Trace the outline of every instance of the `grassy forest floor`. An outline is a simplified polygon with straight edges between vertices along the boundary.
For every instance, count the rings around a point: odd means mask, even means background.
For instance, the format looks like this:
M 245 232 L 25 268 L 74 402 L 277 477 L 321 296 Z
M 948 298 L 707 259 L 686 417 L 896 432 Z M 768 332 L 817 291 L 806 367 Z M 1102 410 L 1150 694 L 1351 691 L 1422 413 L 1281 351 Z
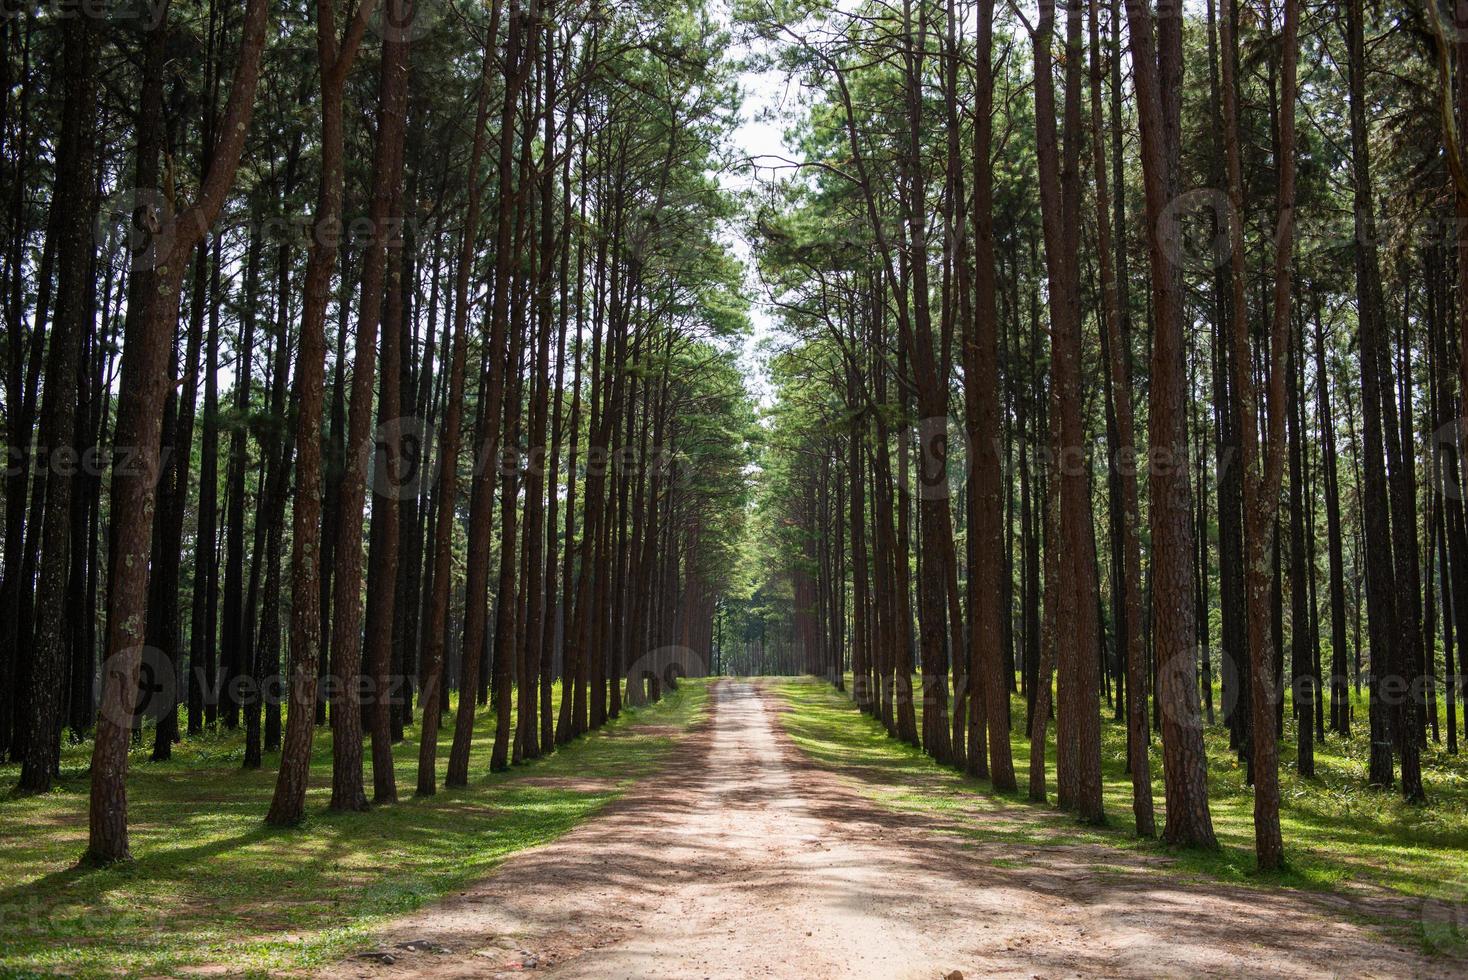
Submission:
M 243 772 L 243 732 L 212 734 L 182 742 L 170 763 L 152 763 L 141 744 L 133 753 L 129 778 L 134 863 L 102 871 L 76 868 L 87 834 L 89 743 L 65 748 L 58 790 L 40 797 L 10 797 L 19 767 L 0 766 L 0 901 L 0 977 L 60 972 L 71 974 L 166 974 L 208 965 L 258 975 L 337 959 L 374 927 L 481 877 L 509 854 L 556 838 L 624 793 L 636 780 L 659 769 L 676 740 L 706 714 L 707 688 L 692 682 L 654 706 L 636 710 L 551 756 L 497 775 L 486 773 L 494 729 L 492 713 L 479 711 L 470 787 L 413 799 L 418 749 L 415 728 L 394 750 L 401 803 L 358 814 L 328 814 L 331 736 L 317 731 L 306 826 L 282 832 L 262 824 L 274 785 L 276 755 L 267 755 L 265 769 Z M 440 772 L 447 761 L 453 726 L 447 725 L 439 741 Z
M 878 721 L 859 715 L 849 698 L 821 680 L 783 679 L 770 684 L 789 707 L 781 722 L 798 747 L 823 767 L 855 777 L 867 795 L 890 808 L 924 813 L 985 814 L 1003 819 L 965 821 L 961 831 L 977 840 L 1035 844 L 1094 843 L 1170 856 L 1171 871 L 1247 886 L 1296 888 L 1346 894 L 1367 904 L 1383 898 L 1392 929 L 1409 929 L 1428 951 L 1468 955 L 1468 758 L 1448 755 L 1439 745 L 1424 751 L 1423 765 L 1430 803 L 1423 807 L 1408 806 L 1395 792 L 1369 789 L 1365 784 L 1367 737 L 1361 725 L 1347 742 L 1335 737 L 1316 747 L 1316 778 L 1302 780 L 1294 770 L 1293 720 L 1287 720 L 1281 751 L 1282 824 L 1289 867 L 1280 874 L 1262 875 L 1254 870 L 1252 796 L 1220 725 L 1206 728 L 1212 815 L 1221 846 L 1217 853 L 1176 849 L 1134 837 L 1130 778 L 1125 771 L 1126 727 L 1108 719 L 1103 722 L 1103 772 L 1107 827 L 1082 826 L 1049 806 L 1028 803 L 1025 792 L 1029 750 L 1022 729 L 1025 705 L 1017 696 L 1013 703 L 1015 730 L 1011 738 L 1020 792 L 995 795 L 985 783 L 934 763 L 918 749 L 891 738 Z M 1164 824 L 1161 748 L 1154 739 L 1151 753 L 1158 828 Z M 1054 799 L 1054 725 L 1046 764 L 1050 799 Z

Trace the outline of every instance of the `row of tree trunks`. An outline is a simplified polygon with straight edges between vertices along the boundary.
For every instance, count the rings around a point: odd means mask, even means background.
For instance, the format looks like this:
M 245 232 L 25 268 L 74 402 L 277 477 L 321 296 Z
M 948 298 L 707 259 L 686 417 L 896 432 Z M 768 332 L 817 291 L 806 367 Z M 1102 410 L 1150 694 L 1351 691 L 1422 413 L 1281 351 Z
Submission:
M 180 739 L 242 724 L 245 769 L 281 751 L 268 823 L 291 826 L 303 820 L 316 724 L 330 717 L 333 760 L 331 809 L 366 810 L 364 738 L 371 732 L 374 802 L 396 798 L 391 750 L 423 701 L 419 792 L 435 789 L 437 728 L 452 706 L 447 679 L 493 655 L 497 767 L 533 758 L 555 746 L 554 680 L 562 679 L 570 735 L 617 717 L 624 697 L 641 705 L 707 667 L 722 572 L 710 570 L 704 545 L 715 507 L 743 508 L 743 491 L 719 498 L 680 454 L 700 451 L 701 399 L 735 398 L 730 361 L 702 335 L 711 325 L 688 313 L 652 247 L 670 250 L 663 224 L 688 217 L 678 169 L 712 148 L 705 123 L 728 97 L 717 88 L 650 119 L 604 93 L 623 82 L 613 53 L 599 61 L 600 10 L 580 16 L 530 1 L 488 13 L 472 160 L 437 163 L 426 133 L 409 147 L 407 4 L 358 4 L 343 25 L 332 3 L 316 3 L 316 79 L 297 71 L 279 85 L 266 6 L 252 1 L 237 10 L 210 3 L 203 55 L 202 97 L 184 122 L 164 114 L 170 53 L 180 26 L 165 19 L 142 34 L 138 111 L 120 126 L 97 109 L 102 49 L 119 42 L 84 16 L 58 22 L 53 178 L 39 254 L 5 270 L 5 442 L 26 465 L 7 469 L 4 571 L 2 753 L 22 759 L 22 790 L 45 791 L 57 775 L 64 724 L 80 739 L 96 720 L 89 862 L 128 859 L 126 758 L 150 720 L 154 761 L 167 760 Z M 125 277 L 96 233 L 119 156 L 105 138 L 120 130 L 134 137 L 137 198 Z M 0 23 L 5 82 L 0 157 L 23 173 L 35 160 L 11 153 L 14 68 L 16 33 L 32 30 L 30 14 Z M 465 782 L 480 679 L 462 677 L 449 783 Z M 318 160 L 316 201 L 306 245 L 273 226 Z M 360 51 L 380 52 L 375 118 L 355 114 L 352 68 Z M 72 477 L 54 465 L 72 451 L 116 449 L 110 494 L 92 469 Z M 100 712 L 93 705 L 98 597 L 107 595 Z M 465 413 L 472 405 L 476 469 L 461 495 Z M 828 576 L 818 607 L 838 642 L 844 627 Z M 362 133 L 374 143 L 365 196 L 351 155 Z M 368 234 L 346 233 L 352 197 L 366 198 Z M 288 618 L 288 716 L 275 699 Z M 498 533 L 500 562 L 491 635 L 489 565 Z M 487 266 L 483 338 L 472 328 L 482 299 L 470 289 Z M 492 235 L 477 234 L 482 194 L 492 193 Z M 7 257 L 36 231 L 6 229 Z M 248 140 L 253 162 L 237 190 L 234 177 Z M 455 546 L 468 511 L 470 562 Z M 316 103 L 319 120 L 276 109 Z M 226 204 L 240 224 L 211 229 Z M 259 132 L 249 126 L 257 101 L 268 111 Z M 845 560 L 840 547 L 822 552 L 828 569 Z M 446 189 L 463 177 L 468 207 Z M 32 275 L 35 299 L 12 295 Z

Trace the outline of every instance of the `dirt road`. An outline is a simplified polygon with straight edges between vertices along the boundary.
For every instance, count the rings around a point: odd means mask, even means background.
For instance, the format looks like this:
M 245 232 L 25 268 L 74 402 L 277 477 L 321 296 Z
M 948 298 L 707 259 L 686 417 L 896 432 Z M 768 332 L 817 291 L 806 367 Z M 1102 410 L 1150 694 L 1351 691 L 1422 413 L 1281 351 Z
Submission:
M 1180 976 L 1244 974 L 1388 976 L 1453 975 L 1456 964 L 1426 958 L 1414 949 L 1346 920 L 1321 898 L 1284 891 L 1261 891 L 1188 881 L 1148 858 L 1096 845 L 976 844 L 913 815 L 889 812 L 856 792 L 842 778 L 811 765 L 780 730 L 775 715 L 777 699 L 748 684 L 726 682 L 716 686 L 711 720 L 682 744 L 662 777 L 642 784 L 599 816 L 549 845 L 518 855 L 476 886 L 393 925 L 370 952 L 325 971 L 339 977 L 477 977 L 529 973 L 561 978 L 938 978 L 959 970 L 965 977 Z

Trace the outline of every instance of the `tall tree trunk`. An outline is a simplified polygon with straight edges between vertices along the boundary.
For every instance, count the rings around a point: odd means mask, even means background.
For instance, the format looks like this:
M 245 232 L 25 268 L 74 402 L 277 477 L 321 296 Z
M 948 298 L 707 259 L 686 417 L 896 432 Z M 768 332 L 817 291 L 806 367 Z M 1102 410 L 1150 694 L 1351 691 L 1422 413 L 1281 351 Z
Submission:
M 411 39 L 406 35 L 414 13 L 407 0 L 385 0 L 384 15 L 389 24 L 402 26 L 384 37 L 379 83 L 379 119 L 375 154 L 372 210 L 375 235 L 365 261 L 361 303 L 362 325 L 375 316 L 374 304 L 382 297 L 380 385 L 374 451 L 371 534 L 367 593 L 375 598 L 366 608 L 367 668 L 372 679 L 370 723 L 374 804 L 397 801 L 391 734 L 393 624 L 395 620 L 400 539 L 400 501 L 417 492 L 418 474 L 409 461 L 414 449 L 408 443 L 419 434 L 402 419 L 403 299 L 402 179 Z M 380 280 L 376 274 L 380 263 L 384 272 Z
M 1249 666 L 1253 684 L 1251 756 L 1255 790 L 1254 811 L 1256 854 L 1260 869 L 1273 870 L 1283 863 L 1279 808 L 1276 712 L 1281 697 L 1273 664 L 1270 621 L 1270 552 L 1277 552 L 1277 515 L 1286 445 L 1285 435 L 1294 207 L 1294 151 L 1298 9 L 1295 0 L 1285 0 L 1277 170 L 1278 174 L 1274 304 L 1269 343 L 1264 447 L 1259 446 L 1258 406 L 1248 334 L 1243 225 L 1244 197 L 1238 134 L 1236 13 L 1233 0 L 1224 0 L 1222 9 L 1223 103 L 1230 203 L 1230 259 L 1233 303 L 1231 332 L 1235 390 L 1239 407 L 1244 499 Z
M 91 210 L 94 182 L 93 131 L 95 127 L 95 33 L 86 17 L 71 17 L 63 27 L 62 53 L 65 91 L 52 202 L 52 228 L 59 237 L 57 303 L 47 359 L 45 388 L 41 403 L 40 442 L 43 463 L 49 468 L 45 506 L 41 517 L 39 577 L 36 586 L 36 620 L 30 680 L 28 733 L 19 781 L 21 792 L 47 792 L 59 763 L 63 672 L 68 658 L 69 617 L 66 590 L 73 546 L 72 498 L 80 483 L 73 464 L 77 431 L 77 400 L 82 342 L 92 304 L 92 257 Z
M 972 317 L 965 321 L 965 390 L 969 448 L 973 467 L 972 484 L 967 498 L 969 533 L 976 538 L 976 561 L 969 566 L 969 665 L 974 697 L 983 699 L 982 707 L 974 706 L 986 723 L 989 775 L 995 788 L 1004 792 L 1016 789 L 1008 719 L 1009 683 L 1005 680 L 1000 647 L 1000 619 L 1009 613 L 1000 603 L 999 569 L 990 557 L 1002 549 L 1001 465 L 998 453 L 1002 421 L 999 400 L 998 337 L 993 226 L 992 117 L 994 74 L 992 62 L 994 2 L 985 0 L 979 4 L 976 54 L 978 61 L 974 147 L 974 220 L 975 272 Z M 966 256 L 960 251 L 959 261 L 967 266 Z
M 1183 365 L 1183 302 L 1160 225 L 1169 206 L 1170 194 L 1161 79 L 1159 75 L 1153 12 L 1149 0 L 1126 0 L 1130 45 L 1137 96 L 1155 332 L 1151 368 L 1149 428 L 1152 553 L 1151 568 L 1153 649 L 1158 669 L 1167 817 L 1163 836 L 1168 843 L 1206 847 L 1216 846 L 1207 797 L 1207 762 L 1197 704 L 1192 591 L 1192 509 L 1185 412 L 1185 373 Z M 1140 697 L 1140 688 L 1128 693 Z
M 1104 329 L 1113 396 L 1112 403 L 1116 432 L 1116 454 L 1109 466 L 1119 480 L 1121 495 L 1122 566 L 1117 577 L 1123 594 L 1116 638 L 1125 662 L 1128 769 L 1132 778 L 1133 806 L 1137 834 L 1146 837 L 1155 836 L 1144 675 L 1145 648 L 1141 589 L 1140 514 L 1135 462 L 1136 455 L 1131 395 L 1132 386 L 1126 332 L 1123 327 L 1119 280 L 1113 268 L 1110 220 L 1110 192 L 1107 177 L 1101 99 L 1102 77 L 1098 0 L 1092 0 L 1089 7 L 1091 110 L 1093 137 L 1093 168 L 1096 185 L 1098 271 L 1102 281 Z M 1111 30 L 1120 31 L 1120 25 L 1113 20 Z M 1124 250 L 1124 239 L 1117 244 Z
M 1303 369 L 1303 338 L 1298 345 L 1292 339 L 1288 345 L 1286 363 L 1290 497 L 1291 680 L 1292 708 L 1296 720 L 1297 770 L 1303 778 L 1314 778 L 1314 719 L 1316 694 L 1313 684 L 1314 679 L 1309 627 L 1311 596 L 1308 581 L 1313 575 L 1313 565 L 1306 549 L 1306 533 L 1304 469 Z
M 275 826 L 292 826 L 303 820 L 312 744 L 322 640 L 320 611 L 321 585 L 321 426 L 325 362 L 325 319 L 341 224 L 343 172 L 343 90 L 376 0 L 362 0 L 341 39 L 337 37 L 332 0 L 318 0 L 316 30 L 322 118 L 321 176 L 306 269 L 301 332 L 295 383 L 299 393 L 296 429 L 297 485 L 293 511 L 289 708 L 276 788 L 265 822 Z
M 1386 347 L 1369 158 L 1369 146 L 1366 119 L 1363 9 L 1361 0 L 1347 0 L 1348 64 L 1351 125 L 1356 273 L 1361 364 L 1363 481 L 1361 491 L 1367 584 L 1367 607 L 1371 654 L 1369 695 L 1370 749 L 1368 777 L 1372 785 L 1389 786 L 1394 780 L 1390 722 L 1382 688 L 1390 669 L 1387 662 L 1396 631 L 1394 600 L 1396 588 L 1382 413 L 1381 366 Z
M 1079 5 L 1071 5 L 1067 18 L 1063 154 L 1057 157 L 1052 45 L 1055 12 L 1053 0 L 1042 0 L 1035 35 L 1036 108 L 1041 196 L 1052 319 L 1052 384 L 1057 394 L 1060 434 L 1057 476 L 1061 492 L 1061 635 L 1076 640 L 1059 646 L 1057 704 L 1057 781 L 1060 806 L 1074 809 L 1084 821 L 1103 822 L 1097 682 L 1092 645 L 1098 635 L 1095 566 L 1091 559 L 1091 517 L 1081 393 L 1078 233 L 1080 218 L 1079 154 L 1081 134 L 1080 84 L 1081 54 Z
M 1331 642 L 1330 707 L 1331 729 L 1344 736 L 1349 734 L 1350 720 L 1347 655 L 1348 647 L 1344 577 L 1344 552 L 1335 431 L 1330 398 L 1330 377 L 1326 361 L 1324 332 L 1318 309 L 1314 318 L 1314 352 L 1317 392 L 1317 410 L 1320 423 L 1324 491 L 1326 507 L 1329 591 L 1331 610 Z
M 336 689 L 330 717 L 333 735 L 332 811 L 363 811 L 368 805 L 363 781 L 362 706 L 358 695 L 362 669 L 362 531 L 367 477 L 378 442 L 370 430 L 377 335 L 381 320 L 387 250 L 396 233 L 391 213 L 395 188 L 401 177 L 401 148 L 405 107 L 406 43 L 388 36 L 385 40 L 379 85 L 380 118 L 375 151 L 369 238 L 365 247 L 344 462 L 339 489 L 332 608 L 331 674 Z M 384 388 L 398 383 L 398 364 L 384 365 Z M 374 653 L 371 677 L 375 681 L 386 650 Z M 404 20 L 400 9 L 388 13 L 389 24 Z M 374 705 L 382 699 L 380 692 L 370 688 Z M 384 332 L 394 337 L 395 328 Z
M 127 754 L 145 626 L 149 546 L 151 540 L 169 340 L 177 325 L 180 290 L 188 256 L 218 216 L 242 152 L 253 109 L 267 16 L 266 0 L 247 0 L 234 78 L 219 129 L 221 136 L 195 202 L 175 216 L 150 207 L 142 217 L 155 231 L 150 252 L 134 256 L 134 266 L 151 265 L 154 272 L 139 298 L 145 301 L 145 312 L 126 326 L 115 443 L 132 455 L 132 465 L 114 466 L 111 496 L 112 512 L 133 515 L 133 519 L 114 526 L 103 693 L 92 757 L 89 843 L 83 861 L 94 864 L 107 864 L 130 859 L 126 785 Z

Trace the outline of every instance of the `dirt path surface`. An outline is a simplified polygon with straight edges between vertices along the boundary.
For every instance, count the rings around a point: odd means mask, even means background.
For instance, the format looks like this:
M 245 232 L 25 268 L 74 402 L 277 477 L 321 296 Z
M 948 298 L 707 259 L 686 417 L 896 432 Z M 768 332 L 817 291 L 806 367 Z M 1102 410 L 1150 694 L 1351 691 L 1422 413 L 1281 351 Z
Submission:
M 560 978 L 940 978 L 956 970 L 968 977 L 1274 975 L 1453 976 L 1462 965 L 1430 958 L 1345 919 L 1317 896 L 1185 881 L 1146 858 L 1095 845 L 975 844 L 913 815 L 885 810 L 795 750 L 776 722 L 774 698 L 747 684 L 724 682 L 715 687 L 711 720 L 682 743 L 662 776 L 644 782 L 597 817 L 552 843 L 516 856 L 472 888 L 391 925 L 370 953 L 332 966 L 326 976 L 379 978 L 501 976 L 528 972 Z

